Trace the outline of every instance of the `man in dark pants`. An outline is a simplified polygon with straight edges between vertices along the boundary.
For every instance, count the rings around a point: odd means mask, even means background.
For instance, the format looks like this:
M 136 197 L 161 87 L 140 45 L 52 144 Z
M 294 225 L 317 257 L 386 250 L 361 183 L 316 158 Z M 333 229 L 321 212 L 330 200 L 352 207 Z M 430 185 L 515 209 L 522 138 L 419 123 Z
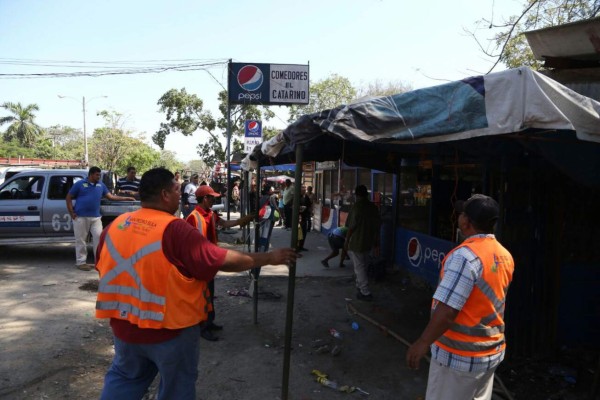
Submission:
M 218 241 L 217 233 L 216 229 L 217 225 L 223 228 L 229 228 L 237 225 L 244 226 L 255 217 L 251 214 L 236 220 L 224 220 L 216 213 L 211 210 L 216 197 L 220 197 L 220 194 L 216 192 L 209 186 L 205 184 L 200 186 L 195 192 L 195 196 L 197 200 L 197 205 L 193 211 L 188 215 L 186 221 L 195 228 L 212 243 L 216 245 Z M 214 308 L 214 297 L 215 285 L 213 280 L 208 281 L 208 286 L 210 293 L 210 298 L 209 311 L 207 320 L 200 325 L 201 335 L 204 339 L 211 341 L 217 341 L 218 337 L 214 336 L 212 331 L 221 330 L 222 326 L 215 324 L 214 321 L 216 314 Z
M 302 238 L 298 242 L 298 251 L 308 251 L 304 246 L 307 234 L 310 230 L 312 208 L 312 204 L 308 195 L 306 192 L 306 187 L 301 185 L 300 208 L 300 223 L 302 234 Z

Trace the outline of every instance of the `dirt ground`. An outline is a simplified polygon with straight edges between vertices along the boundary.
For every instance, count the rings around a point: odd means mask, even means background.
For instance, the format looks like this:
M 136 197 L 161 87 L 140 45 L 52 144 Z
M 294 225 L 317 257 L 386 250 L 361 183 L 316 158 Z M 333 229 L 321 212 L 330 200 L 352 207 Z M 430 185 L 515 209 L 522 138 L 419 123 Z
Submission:
M 106 322 L 93 317 L 97 280 L 96 272 L 83 272 L 75 269 L 72 262 L 73 248 L 69 245 L 0 247 L 0 399 L 84 399 L 99 398 L 104 377 L 113 355 L 111 330 Z M 385 280 L 371 284 L 376 300 L 371 303 L 356 301 L 351 272 L 331 267 L 331 276 L 306 274 L 296 279 L 292 346 L 288 398 L 298 400 L 367 398 L 372 399 L 424 399 L 428 367 L 424 362 L 419 372 L 407 369 L 404 362 L 406 347 L 389 333 L 347 310 L 348 298 L 355 308 L 410 342 L 417 337 L 427 322 L 431 290 L 409 284 L 399 271 L 388 271 Z M 238 295 L 250 286 L 246 274 L 218 276 L 216 284 L 217 322 L 225 327 L 218 342 L 202 341 L 196 397 L 203 400 L 232 399 L 260 400 L 282 398 L 282 383 L 288 277 L 262 275 L 259 282 L 258 324 L 253 322 L 253 299 Z M 574 385 L 547 373 L 548 365 L 522 361 L 503 364 L 499 374 L 516 399 L 586 399 L 581 381 Z M 340 384 L 357 387 L 371 394 L 337 392 L 316 382 L 311 370 L 321 371 Z M 307 256 L 298 264 L 319 262 L 315 243 L 312 256 Z M 329 331 L 332 327 L 341 333 L 342 339 L 333 338 Z M 156 380 L 146 398 L 155 399 Z M 352 329 L 352 321 L 358 324 L 358 330 Z

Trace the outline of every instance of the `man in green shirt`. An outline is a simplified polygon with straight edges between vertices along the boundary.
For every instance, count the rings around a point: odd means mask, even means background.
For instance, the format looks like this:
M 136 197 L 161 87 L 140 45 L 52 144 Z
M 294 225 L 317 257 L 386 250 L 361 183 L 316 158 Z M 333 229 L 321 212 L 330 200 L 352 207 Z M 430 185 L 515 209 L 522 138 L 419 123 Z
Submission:
M 358 185 L 355 190 L 356 201 L 350 212 L 346 221 L 346 225 L 348 229 L 344 246 L 350 256 L 354 266 L 354 271 L 356 276 L 357 298 L 360 300 L 371 301 L 373 297 L 369 289 L 368 284 L 367 266 L 371 258 L 371 250 L 379 246 L 380 228 L 380 222 L 379 209 L 368 199 L 368 191 L 365 185 Z

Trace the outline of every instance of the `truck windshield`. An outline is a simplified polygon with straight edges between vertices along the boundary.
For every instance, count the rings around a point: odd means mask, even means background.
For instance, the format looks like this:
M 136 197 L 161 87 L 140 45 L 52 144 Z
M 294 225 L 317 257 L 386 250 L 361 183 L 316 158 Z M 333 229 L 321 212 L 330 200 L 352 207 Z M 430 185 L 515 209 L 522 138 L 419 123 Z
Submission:
M 44 178 L 40 176 L 22 176 L 10 182 L 5 186 L 4 186 L 0 192 L 0 200 L 17 199 L 40 199 L 44 182 Z

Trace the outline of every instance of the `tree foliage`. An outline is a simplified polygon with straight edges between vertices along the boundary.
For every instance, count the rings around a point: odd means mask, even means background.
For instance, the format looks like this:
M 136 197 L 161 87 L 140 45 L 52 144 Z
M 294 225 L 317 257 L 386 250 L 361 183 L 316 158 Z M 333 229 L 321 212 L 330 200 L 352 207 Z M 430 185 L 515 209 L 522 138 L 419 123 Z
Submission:
M 115 171 L 119 175 L 125 175 L 128 167 L 133 166 L 141 173 L 160 164 L 160 153 L 145 143 L 143 136 L 137 137 L 133 137 L 131 132 L 127 131 L 124 127 L 126 118 L 120 113 L 113 111 L 102 111 L 97 114 L 104 118 L 105 122 L 105 127 L 96 129 L 92 137 L 90 157 L 92 164 L 108 170 Z
M 199 130 L 208 134 L 207 141 L 197 145 L 197 151 L 202 161 L 209 165 L 213 165 L 219 161 L 224 162 L 226 157 L 226 150 L 222 143 L 226 141 L 227 137 L 227 91 L 222 91 L 218 94 L 220 117 L 215 119 L 210 112 L 203 109 L 203 101 L 194 94 L 190 94 L 183 88 L 179 90 L 172 89 L 162 95 L 158 102 L 161 112 L 165 113 L 166 122 L 161 124 L 160 128 L 152 137 L 153 142 L 163 149 L 168 134 L 179 133 L 188 136 Z M 243 149 L 243 144 L 240 139 L 244 133 L 243 124 L 246 119 L 268 120 L 275 114 L 266 108 L 252 105 L 232 105 L 230 110 L 231 120 L 231 130 L 232 138 L 230 152 Z
M 542 68 L 543 63 L 535 59 L 525 37 L 524 32 L 568 23 L 595 17 L 600 9 L 600 0 L 527 0 L 524 4 L 523 11 L 518 15 L 511 16 L 507 20 L 497 23 L 492 20 L 484 19 L 478 21 L 478 26 L 485 26 L 488 30 L 492 29 L 496 31 L 488 47 L 483 45 L 476 32 L 468 32 L 477 42 L 484 54 L 496 60 L 488 72 L 493 71 L 499 63 L 503 63 L 510 68 L 525 66 L 538 70 Z
M 169 170 L 174 173 L 176 171 L 180 171 L 184 168 L 184 164 L 176 159 L 176 155 L 173 151 L 165 150 L 160 151 L 160 156 L 158 166 L 161 166 Z
M 10 140 L 4 140 L 0 141 L 0 154 L 4 157 L 16 158 L 20 157 L 29 158 L 36 158 L 35 149 L 27 147 L 22 146 L 20 142 L 14 138 Z
M 361 98 L 373 96 L 389 96 L 410 91 L 413 90 L 412 85 L 399 81 L 385 82 L 379 79 L 368 83 L 364 86 L 357 89 L 357 96 L 359 99 Z
M 5 102 L 0 106 L 10 112 L 12 115 L 7 116 L 0 118 L 0 126 L 10 124 L 4 134 L 4 140 L 9 141 L 16 139 L 22 145 L 30 148 L 34 147 L 38 138 L 43 135 L 43 129 L 35 123 L 35 112 L 40 110 L 38 104 L 31 104 L 24 107 L 19 103 Z
M 309 114 L 323 110 L 333 108 L 343 104 L 347 104 L 356 98 L 357 92 L 349 80 L 349 79 L 336 74 L 332 74 L 327 78 L 310 85 L 310 103 L 307 105 L 293 105 L 289 107 L 289 115 L 288 122 L 292 122 L 302 115 Z

